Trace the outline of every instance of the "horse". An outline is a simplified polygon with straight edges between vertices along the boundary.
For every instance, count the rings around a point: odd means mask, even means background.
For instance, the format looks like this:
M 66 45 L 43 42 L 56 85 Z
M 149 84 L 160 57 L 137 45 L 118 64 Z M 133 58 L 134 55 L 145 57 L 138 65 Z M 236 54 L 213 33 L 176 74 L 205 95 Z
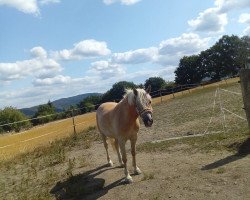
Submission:
M 112 145 L 116 151 L 120 165 L 120 167 L 124 167 L 125 179 L 123 180 L 127 183 L 132 183 L 133 180 L 129 173 L 127 166 L 127 158 L 125 146 L 127 140 L 130 140 L 131 145 L 132 163 L 134 170 L 134 174 L 137 175 L 141 174 L 141 170 L 139 168 L 136 163 L 136 148 L 137 134 L 139 130 L 140 125 L 139 116 L 140 116 L 146 127 L 151 127 L 153 123 L 153 119 L 152 115 L 153 109 L 152 109 L 150 92 L 152 88 L 149 86 L 146 90 L 142 89 L 131 89 L 127 90 L 123 98 L 119 103 L 111 102 L 107 102 L 100 105 L 96 112 L 96 117 L 97 127 L 101 135 L 103 141 L 107 156 L 108 165 L 112 167 L 113 163 L 110 158 L 108 151 L 108 146 L 107 139 L 110 140 Z

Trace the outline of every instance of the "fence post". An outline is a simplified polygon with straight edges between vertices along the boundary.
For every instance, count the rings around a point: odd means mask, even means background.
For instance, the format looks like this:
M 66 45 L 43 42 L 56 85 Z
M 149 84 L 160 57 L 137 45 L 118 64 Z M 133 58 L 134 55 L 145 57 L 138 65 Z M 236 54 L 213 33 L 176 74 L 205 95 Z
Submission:
M 161 102 L 162 104 L 162 90 L 160 88 L 160 92 Z
M 244 110 L 245 110 L 248 123 L 249 128 L 250 130 L 250 68 L 248 69 L 241 69 L 240 72 L 240 80 L 242 93 L 244 105 Z
M 73 124 L 74 134 L 76 134 L 76 127 L 74 117 L 74 109 L 72 109 L 72 120 Z
M 173 99 L 174 98 L 175 98 L 174 92 L 174 88 L 172 88 Z

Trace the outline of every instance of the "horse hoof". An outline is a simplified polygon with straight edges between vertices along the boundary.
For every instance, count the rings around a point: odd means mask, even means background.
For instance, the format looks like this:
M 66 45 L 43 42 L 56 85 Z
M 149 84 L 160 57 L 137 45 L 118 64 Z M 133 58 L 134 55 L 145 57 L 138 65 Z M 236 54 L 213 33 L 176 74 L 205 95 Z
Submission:
M 108 163 L 109 168 L 110 167 L 113 167 L 113 162 L 110 160 Z
M 126 177 L 124 181 L 126 183 L 124 184 L 129 184 L 133 183 L 133 180 L 131 176 L 130 177 Z
M 137 167 L 134 172 L 135 175 L 140 175 L 142 173 L 140 169 Z

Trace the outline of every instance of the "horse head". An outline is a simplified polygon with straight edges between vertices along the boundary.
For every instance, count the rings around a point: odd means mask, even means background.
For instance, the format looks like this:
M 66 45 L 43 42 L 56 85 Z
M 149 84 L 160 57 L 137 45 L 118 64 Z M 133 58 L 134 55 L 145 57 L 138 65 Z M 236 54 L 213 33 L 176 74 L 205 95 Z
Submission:
M 152 114 L 153 111 L 151 103 L 152 101 L 150 94 L 149 94 L 151 90 L 151 86 L 149 86 L 146 90 L 146 91 L 142 89 L 133 89 L 134 96 L 135 98 L 135 107 L 138 114 L 140 116 L 143 121 L 145 126 L 147 127 L 151 127 L 153 123 L 153 119 Z

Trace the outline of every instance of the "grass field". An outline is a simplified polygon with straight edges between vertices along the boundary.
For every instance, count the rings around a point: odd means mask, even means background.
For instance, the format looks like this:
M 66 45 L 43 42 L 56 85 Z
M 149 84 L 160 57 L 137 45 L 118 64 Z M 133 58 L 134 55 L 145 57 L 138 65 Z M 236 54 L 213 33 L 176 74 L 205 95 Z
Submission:
M 240 184 L 237 191 L 246 191 L 242 186 L 246 185 L 249 160 L 242 159 L 250 153 L 249 143 L 250 145 L 249 133 L 246 122 L 236 118 L 231 114 L 226 115 L 226 128 L 225 132 L 222 125 L 223 119 L 219 107 L 220 102 L 216 103 L 215 112 L 213 112 L 213 102 L 216 85 L 211 85 L 204 88 L 198 88 L 189 92 L 176 94 L 176 98 L 171 100 L 168 96 L 163 98 L 164 102 L 160 104 L 159 98 L 154 101 L 154 115 L 155 125 L 150 130 L 142 126 L 140 132 L 140 138 L 138 142 L 139 162 L 147 170 L 133 185 L 115 187 L 116 180 L 123 175 L 123 169 L 102 169 L 100 163 L 104 164 L 106 160 L 104 148 L 99 142 L 100 138 L 95 126 L 82 131 L 96 121 L 94 113 L 81 116 L 76 120 L 76 124 L 85 121 L 89 122 L 77 129 L 78 134 L 72 135 L 72 128 L 70 119 L 59 122 L 51 123 L 41 127 L 37 127 L 37 137 L 41 136 L 38 131 L 44 130 L 43 134 L 60 129 L 59 135 L 53 134 L 30 140 L 35 136 L 30 131 L 17 135 L 5 135 L 5 145 L 9 144 L 8 137 L 18 137 L 22 140 L 28 140 L 27 145 L 34 145 L 32 148 L 27 147 L 27 151 L 32 149 L 36 146 L 40 146 L 34 150 L 19 155 L 15 154 L 20 147 L 10 146 L 9 153 L 13 148 L 12 155 L 16 158 L 6 161 L 0 161 L 0 199 L 85 199 L 85 196 L 93 193 L 97 197 L 104 196 L 104 199 L 109 199 L 115 195 L 120 195 L 121 199 L 127 199 L 129 195 L 143 199 L 164 199 L 172 192 L 171 196 L 182 193 L 191 199 L 201 199 L 204 194 L 207 200 L 212 192 L 203 189 L 214 185 L 214 191 L 218 190 L 218 194 L 230 193 L 231 190 L 233 195 L 238 194 L 233 191 Z M 221 93 L 224 106 L 244 117 L 244 112 L 241 108 L 243 103 L 238 96 Z M 213 170 L 203 171 L 198 168 L 202 161 L 208 168 L 210 163 L 217 159 L 225 152 L 229 152 L 235 155 L 227 157 L 221 161 L 234 163 L 232 167 L 224 166 Z M 173 134 L 182 136 L 188 134 L 203 133 L 207 126 L 211 116 L 215 117 L 209 129 L 210 134 L 203 137 L 197 137 L 183 138 L 179 140 L 164 141 L 166 137 L 170 138 Z M 100 188 L 86 188 L 86 184 L 101 181 L 104 176 L 108 183 L 108 177 L 113 178 L 105 194 Z M 229 83 L 221 85 L 224 89 L 236 92 L 240 91 L 239 83 L 235 80 Z M 100 169 L 100 173 L 110 173 L 96 178 L 91 172 Z M 164 140 L 159 142 L 151 143 L 157 137 Z M 236 165 L 233 161 L 241 161 L 241 165 Z M 226 185 L 230 179 L 233 185 Z M 215 196 L 214 199 L 228 199 Z M 71 128 L 67 133 L 65 127 Z M 169 191 L 170 186 L 176 190 Z M 167 185 L 162 185 L 164 180 Z M 221 166 L 221 162 L 215 163 Z M 18 142 L 16 138 L 12 141 Z M 38 139 L 39 143 L 35 143 Z
M 0 160 L 4 160 L 9 159 L 14 157 L 18 154 L 33 150 L 36 147 L 47 145 L 53 141 L 59 139 L 67 137 L 73 134 L 73 127 L 72 118 L 67 119 L 54 122 L 33 128 L 24 132 L 16 134 L 8 134 L 0 135 Z M 89 113 L 84 115 L 76 116 L 75 119 L 76 129 L 77 133 L 81 132 L 90 126 L 95 126 L 96 122 L 95 121 L 95 113 Z M 176 98 L 195 92 L 201 91 L 205 88 L 215 88 L 219 85 L 225 86 L 229 84 L 229 85 L 233 83 L 237 83 L 239 79 L 235 77 L 234 79 L 230 79 L 226 81 L 222 81 L 217 83 L 199 87 L 181 92 L 175 93 L 174 96 Z M 153 104 L 156 105 L 162 102 L 166 102 L 174 98 L 172 94 L 161 97 L 155 98 L 153 100 Z

